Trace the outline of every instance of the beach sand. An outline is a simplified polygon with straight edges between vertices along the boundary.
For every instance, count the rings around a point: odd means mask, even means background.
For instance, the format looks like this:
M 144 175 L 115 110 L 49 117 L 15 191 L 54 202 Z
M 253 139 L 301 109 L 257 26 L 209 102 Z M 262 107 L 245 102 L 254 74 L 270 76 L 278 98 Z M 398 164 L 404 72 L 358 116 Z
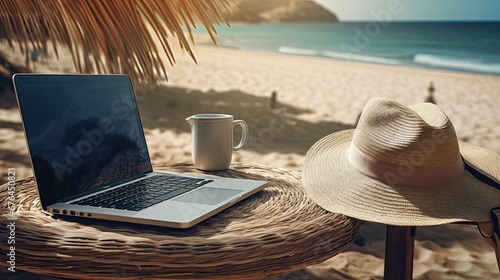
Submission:
M 197 35 L 195 50 L 198 65 L 177 50 L 177 65 L 168 68 L 168 82 L 161 82 L 158 87 L 137 87 L 137 97 L 149 149 L 153 163 L 191 162 L 190 132 L 185 117 L 198 113 L 227 113 L 246 121 L 250 128 L 250 141 L 244 150 L 233 153 L 233 162 L 300 170 L 305 155 L 309 147 L 324 136 L 340 130 L 353 128 L 358 116 L 369 99 L 373 97 L 387 97 L 407 105 L 423 102 L 427 95 L 427 88 L 432 80 L 436 89 L 435 96 L 437 103 L 451 119 L 461 140 L 490 149 L 500 154 L 500 77 L 340 61 L 329 59 L 249 52 L 212 46 L 204 35 Z M 493 250 L 483 240 L 475 227 L 467 224 L 417 228 L 414 264 L 414 279 L 500 279 Z M 385 225 L 363 222 L 358 240 L 350 249 L 323 263 L 285 275 L 282 279 L 382 279 L 385 238 Z M 16 167 L 19 177 L 31 175 L 31 168 L 17 106 L 11 94 L 3 96 L 0 111 L 0 168 Z M 75 73 L 69 53 L 63 52 L 58 61 L 52 54 L 46 62 L 37 62 L 35 71 L 50 73 Z M 275 109 L 270 108 L 271 92 L 277 92 L 278 103 Z M 22 63 L 23 57 L 17 52 L 8 52 L 12 60 Z M 7 44 L 1 44 L 1 49 L 7 49 Z

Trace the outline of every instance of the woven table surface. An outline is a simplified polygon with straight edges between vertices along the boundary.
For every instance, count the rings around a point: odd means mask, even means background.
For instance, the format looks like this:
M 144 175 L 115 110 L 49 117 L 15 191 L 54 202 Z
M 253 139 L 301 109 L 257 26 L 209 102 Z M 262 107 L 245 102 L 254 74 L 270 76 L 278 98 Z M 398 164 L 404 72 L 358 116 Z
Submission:
M 53 216 L 42 210 L 33 177 L 20 180 L 16 186 L 16 202 L 18 206 L 15 234 L 16 260 L 16 269 L 47 275 L 76 279 L 156 278 L 161 279 L 257 279 L 280 275 L 321 262 L 343 251 L 353 243 L 358 233 L 359 221 L 342 215 L 330 213 L 315 205 L 304 193 L 299 172 L 260 166 L 233 165 L 226 171 L 203 173 L 229 177 L 255 179 L 268 181 L 267 187 L 258 193 L 189 229 L 175 229 L 105 221 Z M 202 173 L 189 164 L 156 165 L 154 169 L 185 173 Z M 7 183 L 0 187 L 0 202 L 2 206 L 2 220 L 7 221 Z M 8 254 L 8 246 L 2 241 L 0 248 L 2 259 Z M 6 227 L 1 228 L 1 236 L 8 236 Z

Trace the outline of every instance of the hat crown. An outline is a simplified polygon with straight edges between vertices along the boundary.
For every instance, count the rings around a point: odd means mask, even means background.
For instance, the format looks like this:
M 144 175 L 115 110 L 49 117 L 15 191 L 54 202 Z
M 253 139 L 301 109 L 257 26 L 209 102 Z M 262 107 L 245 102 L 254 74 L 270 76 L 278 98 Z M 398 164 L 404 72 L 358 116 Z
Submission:
M 352 143 L 363 153 L 372 158 L 385 163 L 397 165 L 420 167 L 446 166 L 455 163 L 460 157 L 459 145 L 455 130 L 450 120 L 440 108 L 430 103 L 423 103 L 407 107 L 388 99 L 376 98 L 369 101 L 366 105 L 361 116 L 357 127 L 354 133 Z

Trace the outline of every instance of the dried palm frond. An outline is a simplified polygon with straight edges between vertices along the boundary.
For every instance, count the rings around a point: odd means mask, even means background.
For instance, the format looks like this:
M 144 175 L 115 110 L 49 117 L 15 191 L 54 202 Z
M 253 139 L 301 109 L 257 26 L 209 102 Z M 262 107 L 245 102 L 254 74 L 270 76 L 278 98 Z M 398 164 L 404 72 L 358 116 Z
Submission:
M 187 51 L 196 62 L 188 40 L 184 34 L 187 30 L 193 43 L 191 29 L 198 23 L 204 26 L 215 43 L 214 35 L 215 31 L 213 24 L 227 23 L 222 17 L 222 9 L 227 9 L 229 0 L 0 0 L 0 40 L 7 40 L 12 48 L 14 42 L 19 43 L 21 51 L 27 55 L 31 48 L 37 51 L 46 50 L 48 41 L 52 43 L 54 53 L 58 56 L 58 51 L 61 46 L 69 47 L 76 69 L 82 73 L 96 72 L 101 73 L 128 73 L 135 82 L 146 83 L 156 83 L 156 75 L 167 77 L 165 63 L 161 60 L 160 51 L 155 43 L 156 35 L 172 66 L 175 62 L 174 54 L 167 40 L 170 33 L 177 38 L 181 48 Z

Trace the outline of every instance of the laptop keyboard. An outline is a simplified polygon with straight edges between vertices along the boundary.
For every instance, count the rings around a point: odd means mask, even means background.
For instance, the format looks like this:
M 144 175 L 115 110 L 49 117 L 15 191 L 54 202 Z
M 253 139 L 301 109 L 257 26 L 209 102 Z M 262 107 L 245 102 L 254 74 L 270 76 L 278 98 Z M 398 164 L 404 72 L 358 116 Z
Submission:
M 146 208 L 202 186 L 214 180 L 197 179 L 185 177 L 166 175 L 160 175 L 151 177 L 120 187 L 116 188 L 88 197 L 70 203 L 70 204 L 108 208 L 135 211 L 139 211 Z

